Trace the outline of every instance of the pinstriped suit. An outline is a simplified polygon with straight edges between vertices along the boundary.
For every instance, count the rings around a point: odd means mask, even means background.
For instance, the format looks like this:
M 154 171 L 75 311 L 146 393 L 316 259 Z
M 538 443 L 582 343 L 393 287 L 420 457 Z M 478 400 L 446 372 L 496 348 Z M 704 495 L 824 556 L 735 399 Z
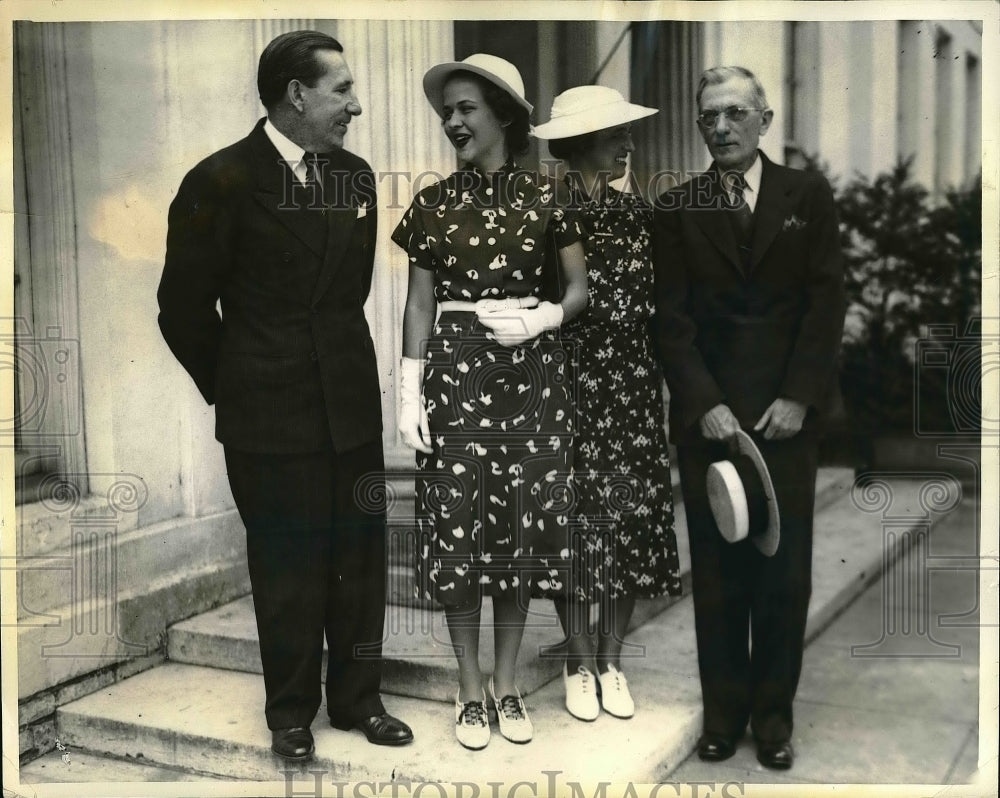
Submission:
M 267 694 L 266 714 L 270 729 L 310 725 L 320 703 L 322 643 L 325 631 L 330 651 L 326 699 L 330 715 L 345 722 L 383 712 L 379 694 L 385 583 L 384 506 L 357 497 L 360 480 L 382 474 L 380 394 L 374 347 L 362 309 L 371 285 L 377 224 L 374 179 L 365 161 L 341 149 L 324 154 L 323 203 L 316 203 L 316 186 L 300 186 L 265 133 L 262 119 L 246 138 L 206 158 L 186 175 L 170 208 L 166 261 L 158 293 L 160 328 L 170 348 L 216 413 L 216 437 L 224 444 L 231 488 L 247 530 L 248 555 Z

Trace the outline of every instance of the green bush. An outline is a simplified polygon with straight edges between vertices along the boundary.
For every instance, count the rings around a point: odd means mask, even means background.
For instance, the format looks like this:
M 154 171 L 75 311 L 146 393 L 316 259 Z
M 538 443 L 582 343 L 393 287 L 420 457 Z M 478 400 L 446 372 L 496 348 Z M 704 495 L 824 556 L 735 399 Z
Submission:
M 981 188 L 978 180 L 969 190 L 949 192 L 935 204 L 926 189 L 911 178 L 911 160 L 903 160 L 890 170 L 871 179 L 859 176 L 835 191 L 840 218 L 848 305 L 841 360 L 841 385 L 849 427 L 865 438 L 877 433 L 937 430 L 952 432 L 967 429 L 967 424 L 956 423 L 949 397 L 949 370 L 921 368 L 918 341 L 927 341 L 929 333 L 949 329 L 960 340 L 981 315 Z M 978 419 L 978 386 L 974 392 Z

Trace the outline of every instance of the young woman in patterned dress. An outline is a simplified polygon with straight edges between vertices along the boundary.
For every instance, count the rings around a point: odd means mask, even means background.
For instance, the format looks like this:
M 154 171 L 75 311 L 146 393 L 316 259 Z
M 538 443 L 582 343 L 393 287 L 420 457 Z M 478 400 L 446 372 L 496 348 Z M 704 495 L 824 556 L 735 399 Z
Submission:
M 566 502 L 573 415 L 569 361 L 556 336 L 557 327 L 580 312 L 586 303 L 586 270 L 580 229 L 573 216 L 556 205 L 552 185 L 515 165 L 510 157 L 527 151 L 530 105 L 525 99 L 522 79 L 513 64 L 494 56 L 476 54 L 461 62 L 437 65 L 424 76 L 424 90 L 465 166 L 446 179 L 419 192 L 391 237 L 410 256 L 409 279 L 404 321 L 399 429 L 405 442 L 417 450 L 418 590 L 443 604 L 461 679 L 455 704 L 456 736 L 466 748 L 484 748 L 490 736 L 483 679 L 478 660 L 482 595 L 492 597 L 496 658 L 489 689 L 503 736 L 521 743 L 531 740 L 532 728 L 515 682 L 515 665 L 532 590 L 558 589 L 569 562 L 554 562 L 544 541 L 567 534 L 569 506 Z M 554 236 L 566 288 L 560 304 L 540 301 L 545 241 Z
M 648 326 L 654 307 L 650 230 L 652 211 L 638 194 L 618 192 L 607 183 L 625 176 L 628 155 L 634 149 L 629 124 L 657 111 L 626 102 L 617 91 L 599 85 L 571 88 L 555 98 L 550 122 L 535 129 L 535 136 L 549 140 L 550 154 L 565 160 L 572 207 L 579 209 L 588 234 L 585 241 L 589 300 L 588 309 L 563 331 L 566 338 L 575 338 L 579 370 L 574 466 L 579 536 L 574 536 L 572 582 L 556 605 L 567 639 L 567 664 L 564 673 L 567 710 L 581 720 L 594 720 L 603 709 L 616 717 L 631 718 L 635 706 L 621 665 L 623 641 L 637 598 L 680 593 L 680 585 L 662 392 L 663 376 L 653 352 Z M 600 604 L 595 653 L 588 620 L 591 604 Z

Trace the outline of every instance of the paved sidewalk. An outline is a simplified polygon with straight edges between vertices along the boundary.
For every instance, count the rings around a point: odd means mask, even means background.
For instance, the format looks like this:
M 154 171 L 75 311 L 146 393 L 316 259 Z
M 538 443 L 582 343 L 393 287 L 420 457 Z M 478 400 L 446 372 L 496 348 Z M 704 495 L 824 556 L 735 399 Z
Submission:
M 723 763 L 702 763 L 694 753 L 666 778 L 674 782 L 810 783 L 979 784 L 951 794 L 965 795 L 996 794 L 996 782 L 977 779 L 980 653 L 976 531 L 978 527 L 976 501 L 967 497 L 933 530 L 927 559 L 915 548 L 894 563 L 886 577 L 875 582 L 808 646 L 796 703 L 795 766 L 786 772 L 766 770 L 756 760 L 754 743 L 748 732 L 733 758 Z M 995 561 L 992 570 L 982 570 L 982 578 L 995 587 L 997 574 Z M 929 593 L 917 590 L 918 600 L 901 599 L 920 586 L 929 586 Z M 995 718 L 995 708 L 986 707 L 983 718 Z M 990 671 L 996 660 L 996 650 L 986 661 Z M 996 774 L 996 760 L 982 770 Z
M 881 529 L 857 516 L 858 507 L 843 495 L 817 518 L 817 571 L 814 575 L 813 626 L 821 630 L 809 645 L 796 706 L 796 766 L 784 774 L 759 767 L 749 737 L 730 761 L 709 765 L 689 756 L 700 724 L 692 607 L 689 596 L 630 635 L 630 642 L 643 645 L 646 655 L 627 666 L 635 694 L 645 698 L 634 720 L 626 722 L 603 716 L 594 725 L 573 722 L 561 707 L 562 687 L 558 677 L 527 699 L 539 733 L 536 744 L 525 748 L 498 745 L 476 755 L 455 751 L 447 713 L 428 699 L 390 697 L 419 732 L 419 742 L 400 754 L 417 759 L 393 770 L 393 778 L 434 778 L 446 756 L 448 778 L 475 781 L 553 770 L 588 781 L 607 779 L 712 784 L 849 784 L 956 785 L 950 795 L 996 795 L 996 780 L 969 786 L 978 759 L 979 616 L 977 602 L 978 576 L 995 597 L 996 559 L 985 559 L 978 574 L 976 502 L 968 497 L 938 518 L 929 539 L 919 534 L 883 580 L 877 578 Z M 153 758 L 166 767 L 149 766 L 157 739 L 136 742 L 138 723 L 110 726 L 98 746 L 96 714 L 85 725 L 93 751 L 117 751 L 109 744 L 124 736 L 137 752 L 129 762 L 88 753 L 77 739 L 67 763 L 56 750 L 22 768 L 22 777 L 34 784 L 63 781 L 195 781 L 222 778 L 261 779 L 251 766 L 273 769 L 264 731 L 253 714 L 262 685 L 255 674 L 219 669 L 211 677 L 185 682 L 190 690 L 228 680 L 223 693 L 250 695 L 250 700 L 216 713 L 227 730 L 241 706 L 247 715 L 215 743 L 196 748 L 199 764 L 217 755 L 214 769 L 189 763 L 188 771 L 170 768 L 171 757 Z M 335 741 L 329 728 L 317 728 L 317 750 L 339 751 L 338 760 L 317 766 L 342 775 L 367 763 L 380 772 L 395 753 L 374 750 L 360 739 Z M 123 693 L 193 666 L 172 663 L 119 685 L 107 711 L 127 714 L 139 706 L 144 731 L 160 728 L 142 716 L 169 702 Z M 911 513 L 927 498 L 910 483 L 897 486 L 895 512 Z M 913 786 L 891 791 L 891 795 L 935 795 L 937 788 Z M 167 735 L 160 742 L 175 754 L 184 735 Z M 995 649 L 984 657 L 984 673 L 994 673 L 997 660 Z M 742 795 L 735 787 L 696 795 Z M 63 707 L 63 721 L 83 709 Z M 996 707 L 986 707 L 984 716 L 994 723 Z M 174 685 L 167 693 L 175 696 L 186 688 Z M 100 695 L 76 703 L 99 704 Z M 170 712 L 171 721 L 181 722 L 178 712 Z M 996 726 L 985 726 L 996 741 Z M 190 774 L 191 768 L 216 774 Z

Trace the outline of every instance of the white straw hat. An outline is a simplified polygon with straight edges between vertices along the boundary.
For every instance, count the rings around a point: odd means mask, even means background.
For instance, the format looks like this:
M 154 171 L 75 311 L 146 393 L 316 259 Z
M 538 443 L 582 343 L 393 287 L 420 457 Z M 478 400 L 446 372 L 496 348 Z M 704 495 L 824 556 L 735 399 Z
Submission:
M 735 451 L 729 459 L 711 463 L 706 474 L 706 487 L 710 509 L 722 536 L 730 543 L 736 543 L 749 538 L 762 554 L 769 557 L 774 555 L 780 543 L 780 515 L 774 486 L 762 454 L 748 434 L 739 429 L 735 438 Z
M 568 89 L 554 98 L 549 121 L 534 128 L 533 133 L 537 138 L 546 140 L 568 138 L 628 123 L 657 113 L 659 110 L 627 102 L 619 92 L 612 88 L 594 85 L 585 85 Z
M 524 84 L 520 73 L 512 63 L 500 57 L 482 53 L 476 53 L 459 62 L 448 62 L 434 66 L 425 73 L 423 80 L 424 93 L 439 116 L 443 116 L 443 87 L 450 75 L 457 71 L 466 71 L 479 75 L 510 94 L 513 99 L 530 113 L 534 108 L 525 98 Z

